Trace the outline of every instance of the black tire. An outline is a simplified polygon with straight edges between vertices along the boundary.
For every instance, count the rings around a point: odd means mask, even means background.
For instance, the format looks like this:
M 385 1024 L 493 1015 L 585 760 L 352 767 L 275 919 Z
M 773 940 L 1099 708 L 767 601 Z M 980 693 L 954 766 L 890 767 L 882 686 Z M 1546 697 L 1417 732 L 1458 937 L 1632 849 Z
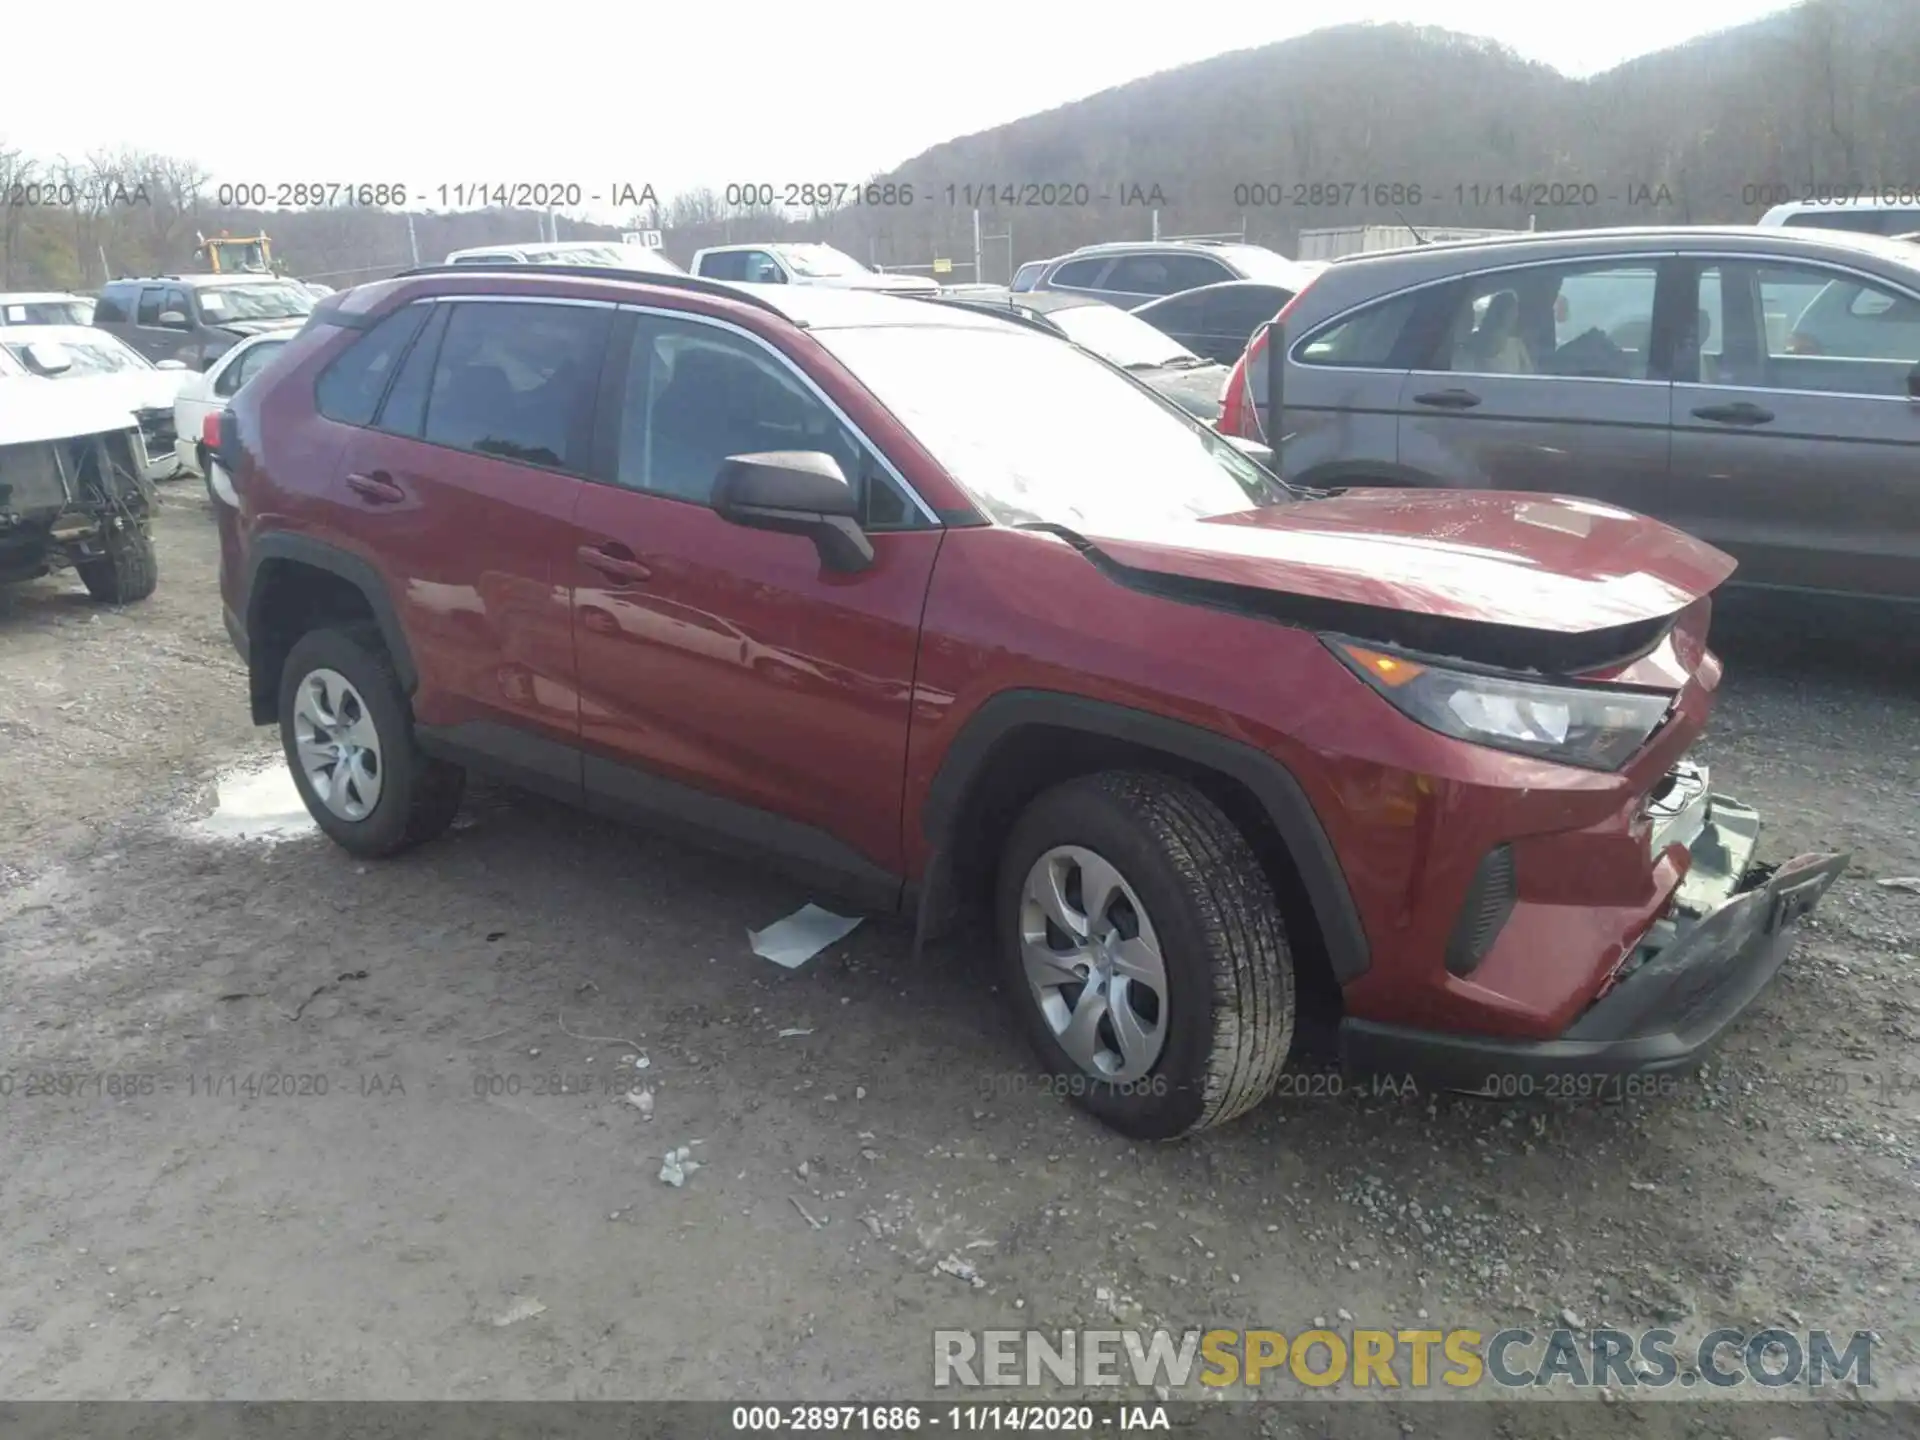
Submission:
M 464 789 L 465 769 L 422 753 L 415 740 L 410 705 L 375 626 L 309 631 L 292 646 L 283 668 L 278 694 L 278 712 L 284 752 L 300 795 L 319 828 L 346 851 L 364 858 L 384 858 L 442 835 L 456 817 Z M 360 695 L 378 738 L 381 764 L 381 791 L 370 812 L 353 821 L 331 811 L 315 791 L 298 758 L 294 718 L 300 686 L 312 672 L 329 668 L 345 678 Z
M 1251 1109 L 1272 1094 L 1287 1058 L 1294 1028 L 1294 973 L 1285 929 L 1266 874 L 1242 832 L 1200 791 L 1184 781 L 1152 773 L 1115 771 L 1070 780 L 1038 796 L 1016 822 L 1003 853 L 996 895 L 996 930 L 1004 983 L 1053 1085 L 1111 1127 L 1136 1139 L 1168 1139 L 1224 1123 Z M 1021 957 L 1020 901 L 1028 872 L 1044 853 L 1059 845 L 1084 846 L 1115 867 L 1137 894 L 1160 941 L 1168 994 L 1165 1039 L 1158 1059 L 1144 1080 L 1118 1086 L 1083 1071 L 1057 1041 L 1028 983 Z
M 157 587 L 158 573 L 157 559 L 150 532 L 145 522 L 121 519 L 110 524 L 103 534 L 101 544 L 103 556 L 78 562 L 75 567 L 91 597 L 106 604 L 121 605 L 147 599 Z

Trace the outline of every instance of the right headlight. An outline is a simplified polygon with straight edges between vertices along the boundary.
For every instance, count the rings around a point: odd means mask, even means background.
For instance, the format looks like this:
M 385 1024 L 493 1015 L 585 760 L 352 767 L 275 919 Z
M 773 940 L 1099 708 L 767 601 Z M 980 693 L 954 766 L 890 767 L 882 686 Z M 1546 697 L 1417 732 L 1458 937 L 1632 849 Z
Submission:
M 1473 743 L 1598 770 L 1616 771 L 1641 748 L 1669 713 L 1674 697 L 1670 692 L 1532 680 L 1447 667 L 1422 658 L 1393 654 L 1327 635 L 1322 638 L 1337 658 L 1409 718 L 1438 732 Z

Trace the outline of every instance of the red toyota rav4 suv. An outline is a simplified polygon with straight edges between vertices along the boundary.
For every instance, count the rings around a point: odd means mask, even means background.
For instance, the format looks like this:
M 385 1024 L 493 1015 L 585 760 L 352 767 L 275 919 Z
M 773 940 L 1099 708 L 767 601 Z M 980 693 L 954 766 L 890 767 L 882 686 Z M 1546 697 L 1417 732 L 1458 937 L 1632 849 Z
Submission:
M 762 851 L 871 906 L 910 908 L 925 939 L 975 903 L 991 913 L 1010 991 L 1044 1066 L 1091 1110 L 1131 1136 L 1167 1137 L 1235 1117 L 1272 1092 L 1295 1037 L 1296 1000 L 1332 1000 L 1348 1070 L 1478 1093 L 1597 1093 L 1634 1073 L 1682 1067 L 1760 992 L 1845 856 L 1755 865 L 1756 818 L 1686 760 L 1722 673 L 1706 646 L 1709 599 L 1733 562 L 1674 529 L 1598 504 L 1527 493 L 1293 492 L 1217 435 L 1076 346 L 996 317 L 906 299 L 805 287 L 769 291 L 622 271 L 422 271 L 333 296 L 223 418 L 219 451 L 240 504 L 220 511 L 225 620 L 250 669 L 253 719 L 279 725 L 292 772 L 320 828 L 357 856 L 388 855 L 446 828 L 472 766 L 613 815 L 642 815 Z

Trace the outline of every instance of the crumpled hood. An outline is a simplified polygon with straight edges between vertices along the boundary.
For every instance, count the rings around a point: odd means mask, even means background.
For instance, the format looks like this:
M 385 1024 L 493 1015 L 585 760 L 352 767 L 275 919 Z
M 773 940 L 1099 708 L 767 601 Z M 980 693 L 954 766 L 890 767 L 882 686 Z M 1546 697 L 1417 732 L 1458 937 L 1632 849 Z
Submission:
M 58 381 L 36 376 L 0 376 L 0 445 L 29 444 L 137 428 L 132 409 L 116 391 L 88 385 L 82 381 Z
M 95 387 L 102 395 L 111 395 L 129 410 L 156 409 L 171 410 L 182 387 L 193 374 L 190 370 L 131 370 L 110 374 L 60 377 L 52 381 L 64 388 Z
M 1598 502 L 1529 493 L 1375 489 L 1169 525 L 1160 520 L 1133 533 L 1087 528 L 1079 532 L 1110 561 L 1139 571 L 1486 623 L 1571 634 L 1640 622 L 1675 613 L 1722 583 L 1736 568 L 1731 556 L 1664 524 Z
M 1132 372 L 1136 377 L 1192 415 L 1211 424 L 1222 412 L 1220 397 L 1228 374 L 1227 367 L 1216 364 L 1186 368 L 1161 367 L 1150 370 Z

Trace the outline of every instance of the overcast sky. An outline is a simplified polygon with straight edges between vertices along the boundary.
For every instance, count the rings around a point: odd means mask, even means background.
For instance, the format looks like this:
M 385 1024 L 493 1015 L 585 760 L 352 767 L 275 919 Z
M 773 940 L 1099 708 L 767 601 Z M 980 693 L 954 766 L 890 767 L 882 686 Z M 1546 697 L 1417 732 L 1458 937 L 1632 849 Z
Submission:
M 1059 5 L 987 0 L 936 7 L 897 3 L 687 3 L 418 6 L 397 0 L 230 7 L 171 24 L 145 0 L 91 0 L 77 7 L 15 0 L 4 23 L 5 79 L 0 85 L 0 142 L 46 158 L 126 145 L 195 159 L 221 181 L 404 182 L 419 204 L 439 184 L 552 180 L 607 194 L 616 182 L 651 183 L 662 193 L 735 181 L 860 181 L 944 140 L 991 127 L 1165 69 L 1346 21 L 1410 21 L 1488 36 L 1577 77 L 1785 7 L 1776 0 L 1625 0 L 1579 7 L 1508 0 L 1344 0 L 1338 4 L 1219 3 L 1170 9 L 1127 0 Z

